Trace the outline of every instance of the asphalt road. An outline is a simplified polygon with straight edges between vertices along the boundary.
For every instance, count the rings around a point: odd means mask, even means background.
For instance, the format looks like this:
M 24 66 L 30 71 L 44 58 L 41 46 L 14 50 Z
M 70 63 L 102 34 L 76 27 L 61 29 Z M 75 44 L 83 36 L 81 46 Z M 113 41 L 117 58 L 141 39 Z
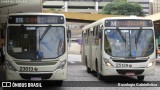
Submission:
M 86 72 L 86 68 L 82 64 L 80 61 L 80 56 L 76 55 L 69 55 L 68 65 L 68 69 L 67 78 L 63 84 L 63 86 L 61 87 L 54 87 L 36 88 L 17 88 L 10 88 L 7 90 L 19 90 L 17 89 L 24 90 L 57 90 L 160 90 L 160 86 L 160 84 L 158 84 L 159 86 L 159 87 L 132 87 L 128 86 L 126 87 L 122 86 L 118 86 L 118 83 L 122 85 L 124 84 L 122 83 L 129 85 L 126 83 L 133 83 L 131 82 L 139 83 L 135 77 L 130 77 L 118 76 L 120 77 L 115 76 L 104 78 L 104 80 L 98 80 L 96 76 L 94 74 L 90 74 Z M 145 77 L 145 83 L 149 82 L 149 83 L 160 83 L 160 67 L 160 63 L 157 63 L 156 66 L 156 72 L 155 76 L 149 76 Z M 1 78 L 3 78 L 1 74 L 2 69 L 0 72 Z M 2 88 L 0 88 L 0 90 L 2 90 Z M 77 60 L 74 60 L 75 59 Z

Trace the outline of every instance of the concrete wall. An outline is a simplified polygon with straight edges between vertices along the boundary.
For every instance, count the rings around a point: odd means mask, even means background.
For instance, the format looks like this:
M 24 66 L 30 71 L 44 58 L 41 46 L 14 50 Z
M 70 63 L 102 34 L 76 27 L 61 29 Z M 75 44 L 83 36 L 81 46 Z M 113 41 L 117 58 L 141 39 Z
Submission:
M 0 0 L 0 23 L 5 23 L 7 18 L 5 17 L 9 16 L 7 15 L 11 13 L 15 13 L 30 12 L 42 12 L 42 1 L 40 0 Z M 9 2 L 4 2 L 4 1 L 8 1 Z
M 68 12 L 76 12 L 89 13 L 96 12 L 95 5 L 96 7 L 96 2 L 90 1 L 81 2 L 75 1 L 68 1 Z M 63 8 L 65 4 L 64 1 L 46 1 L 43 3 L 43 7 L 46 8 L 52 8 L 58 11 L 64 11 L 64 8 Z M 111 2 L 98 2 L 98 6 L 101 7 L 105 6 L 107 4 Z M 98 12 L 101 12 L 102 9 L 99 9 Z
M 160 0 L 153 0 L 153 14 L 160 12 Z

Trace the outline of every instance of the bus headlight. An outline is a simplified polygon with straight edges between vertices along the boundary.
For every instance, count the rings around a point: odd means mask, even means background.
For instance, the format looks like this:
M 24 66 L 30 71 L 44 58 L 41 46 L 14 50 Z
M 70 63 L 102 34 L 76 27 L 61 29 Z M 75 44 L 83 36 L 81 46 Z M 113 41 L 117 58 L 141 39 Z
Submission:
M 62 60 L 56 69 L 63 69 L 67 61 L 68 60 L 64 60 L 63 62 Z
M 11 63 L 7 60 L 5 60 L 6 69 L 7 67 L 8 69 L 13 71 L 17 71 Z
M 113 66 L 108 60 L 104 58 L 104 60 L 105 64 L 109 67 L 113 67 Z
M 153 66 L 153 62 L 149 62 L 151 63 L 148 63 L 147 67 L 149 67 Z

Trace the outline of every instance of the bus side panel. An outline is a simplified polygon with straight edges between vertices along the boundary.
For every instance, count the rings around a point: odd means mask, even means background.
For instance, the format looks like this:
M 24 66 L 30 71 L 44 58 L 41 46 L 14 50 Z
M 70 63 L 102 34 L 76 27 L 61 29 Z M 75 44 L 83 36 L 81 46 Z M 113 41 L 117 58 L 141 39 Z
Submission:
M 95 45 L 92 45 L 92 66 L 93 64 L 92 69 L 96 71 L 96 65 L 99 61 L 99 56 L 100 58 L 99 53 L 100 55 L 99 46 L 99 41 L 97 37 L 95 37 Z M 98 66 L 99 66 L 99 65 L 98 64 Z
M 85 45 L 85 61 L 87 66 L 90 67 L 90 53 L 89 55 L 90 50 L 89 47 L 90 49 L 89 45 Z
M 90 33 L 89 30 L 87 30 L 86 35 L 85 42 L 86 40 L 85 45 L 85 60 L 87 67 L 91 68 L 89 67 L 91 67 L 90 60 L 91 59 L 90 52 L 90 35 L 89 37 Z
M 96 70 L 96 65 L 95 67 L 96 63 L 95 64 L 96 61 L 96 57 L 97 47 L 94 45 L 92 45 L 92 69 L 95 70 Z
M 92 41 L 92 56 L 91 54 L 92 58 L 92 68 L 95 72 L 96 70 L 96 66 L 97 52 L 97 35 L 96 31 L 97 31 L 95 27 L 93 28 Z
M 93 31 L 92 33 L 91 29 L 89 29 L 89 35 L 88 39 L 89 37 L 88 46 L 89 46 L 88 51 L 88 67 L 91 68 L 92 68 L 92 35 Z
M 99 43 L 96 50 L 97 51 L 96 55 L 97 59 L 98 63 L 97 61 L 98 65 L 98 68 L 100 70 L 98 70 L 100 74 L 102 70 L 102 43 L 100 38 L 98 41 Z
M 92 46 L 93 38 L 93 31 L 91 31 L 90 34 L 89 46 L 90 52 L 89 51 L 90 61 L 90 66 L 91 70 L 93 66 L 93 60 L 94 62 L 93 58 L 93 54 L 92 56 L 93 50 L 92 48 L 93 44 Z
M 82 37 L 81 50 L 82 50 L 81 53 L 81 60 L 84 66 L 85 65 L 84 58 L 85 60 L 84 56 L 85 58 L 85 51 L 84 53 L 85 48 L 84 50 L 85 45 L 84 47 L 85 43 L 85 40 L 84 31 L 82 31 Z

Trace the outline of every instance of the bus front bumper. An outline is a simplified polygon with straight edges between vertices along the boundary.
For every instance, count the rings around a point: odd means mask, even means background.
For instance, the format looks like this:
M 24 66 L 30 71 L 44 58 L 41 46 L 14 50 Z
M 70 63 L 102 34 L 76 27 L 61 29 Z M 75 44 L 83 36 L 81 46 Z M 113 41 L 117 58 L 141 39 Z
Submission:
M 66 78 L 67 69 L 65 68 L 63 69 L 58 69 L 52 72 L 21 72 L 9 70 L 7 68 L 6 73 L 6 80 L 16 80 L 14 81 L 19 80 L 29 80 L 33 81 L 31 80 L 35 81 L 48 80 L 65 80 Z
M 104 66 L 102 66 L 106 68 L 103 68 L 103 70 L 101 74 L 104 76 L 120 75 L 129 76 L 141 76 L 142 75 L 147 76 L 151 76 L 155 74 L 155 66 L 154 66 L 147 68 L 117 68 Z

